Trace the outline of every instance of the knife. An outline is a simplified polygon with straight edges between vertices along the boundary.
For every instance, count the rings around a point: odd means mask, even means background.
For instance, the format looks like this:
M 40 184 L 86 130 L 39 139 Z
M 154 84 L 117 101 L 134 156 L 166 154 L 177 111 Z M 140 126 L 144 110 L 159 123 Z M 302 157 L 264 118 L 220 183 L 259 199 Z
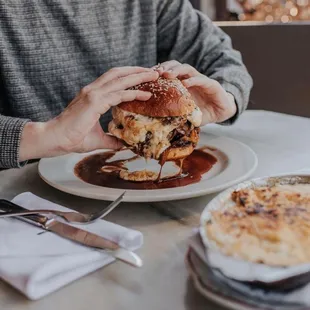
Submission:
M 84 230 L 46 217 L 41 215 L 30 215 L 26 216 L 21 216 L 15 217 L 28 223 L 42 228 L 47 231 L 57 234 L 57 235 L 75 242 L 85 246 L 99 250 L 103 250 L 108 254 L 119 260 L 136 267 L 141 267 L 143 263 L 141 259 L 138 255 L 133 252 L 126 249 L 120 247 L 118 244 L 111 241 L 93 233 Z M 26 209 L 8 201 L 0 199 L 0 209 L 5 211 L 8 208 L 13 211 L 28 211 Z

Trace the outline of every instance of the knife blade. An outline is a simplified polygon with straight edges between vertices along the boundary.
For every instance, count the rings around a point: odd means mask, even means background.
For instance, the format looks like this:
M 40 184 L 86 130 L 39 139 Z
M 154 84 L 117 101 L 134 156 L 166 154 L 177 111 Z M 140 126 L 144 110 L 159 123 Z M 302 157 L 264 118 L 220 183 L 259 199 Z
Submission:
M 103 250 L 117 259 L 136 267 L 141 267 L 143 263 L 141 259 L 138 255 L 133 252 L 120 247 L 118 244 L 98 235 L 76 227 L 57 221 L 52 218 L 50 219 L 44 216 L 40 215 L 33 215 L 29 216 L 21 216 L 15 217 L 28 223 L 42 228 L 47 231 L 54 233 L 59 236 L 72 241 L 91 248 L 99 250 Z M 24 208 L 6 200 L 0 199 L 0 210 L 6 210 L 9 208 L 14 211 L 28 210 Z
M 138 255 L 133 252 L 120 247 L 118 244 L 111 241 L 100 236 L 82 229 L 51 219 L 47 221 L 44 228 L 49 231 L 54 233 L 64 238 L 71 240 L 75 242 L 92 248 L 105 250 L 115 258 L 122 261 L 134 266 L 138 267 L 142 267 L 142 260 Z

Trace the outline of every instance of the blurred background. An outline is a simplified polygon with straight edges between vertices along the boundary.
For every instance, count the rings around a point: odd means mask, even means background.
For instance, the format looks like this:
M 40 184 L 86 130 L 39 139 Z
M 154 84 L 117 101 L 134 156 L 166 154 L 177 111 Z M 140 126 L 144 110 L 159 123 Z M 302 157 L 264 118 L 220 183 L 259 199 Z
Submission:
M 262 21 L 270 23 L 276 21 L 284 23 L 288 23 L 294 21 L 310 21 L 310 0 L 193 0 L 192 2 L 194 6 L 209 15 L 213 20 L 220 21 Z
M 310 0 L 191 0 L 194 7 L 206 14 L 232 38 L 234 47 L 241 51 L 244 61 L 254 80 L 254 86 L 251 97 L 249 109 L 262 109 L 310 117 L 310 72 L 308 65 L 310 58 Z

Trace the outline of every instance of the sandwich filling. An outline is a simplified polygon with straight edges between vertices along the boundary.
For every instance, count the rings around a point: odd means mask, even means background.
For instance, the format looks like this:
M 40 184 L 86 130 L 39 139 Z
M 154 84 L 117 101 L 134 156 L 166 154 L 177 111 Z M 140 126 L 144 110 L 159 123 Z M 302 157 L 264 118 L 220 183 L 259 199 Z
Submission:
M 109 125 L 109 132 L 125 142 L 134 149 L 135 153 L 148 158 L 160 159 L 162 153 L 170 147 L 184 147 L 191 144 L 195 147 L 199 139 L 199 127 L 202 121 L 202 114 L 199 108 L 197 106 L 190 114 L 174 117 L 150 117 L 126 111 L 118 107 L 114 107 L 112 111 L 113 119 Z

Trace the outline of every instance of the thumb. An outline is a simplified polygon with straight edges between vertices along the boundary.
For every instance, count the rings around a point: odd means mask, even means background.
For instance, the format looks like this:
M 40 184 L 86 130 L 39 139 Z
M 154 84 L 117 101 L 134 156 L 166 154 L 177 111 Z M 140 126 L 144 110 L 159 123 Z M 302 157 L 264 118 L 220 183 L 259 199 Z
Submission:
M 102 143 L 101 143 L 103 148 L 111 149 L 115 149 L 116 150 L 120 149 L 124 146 L 122 142 L 117 138 L 109 134 L 104 133 L 102 137 Z

